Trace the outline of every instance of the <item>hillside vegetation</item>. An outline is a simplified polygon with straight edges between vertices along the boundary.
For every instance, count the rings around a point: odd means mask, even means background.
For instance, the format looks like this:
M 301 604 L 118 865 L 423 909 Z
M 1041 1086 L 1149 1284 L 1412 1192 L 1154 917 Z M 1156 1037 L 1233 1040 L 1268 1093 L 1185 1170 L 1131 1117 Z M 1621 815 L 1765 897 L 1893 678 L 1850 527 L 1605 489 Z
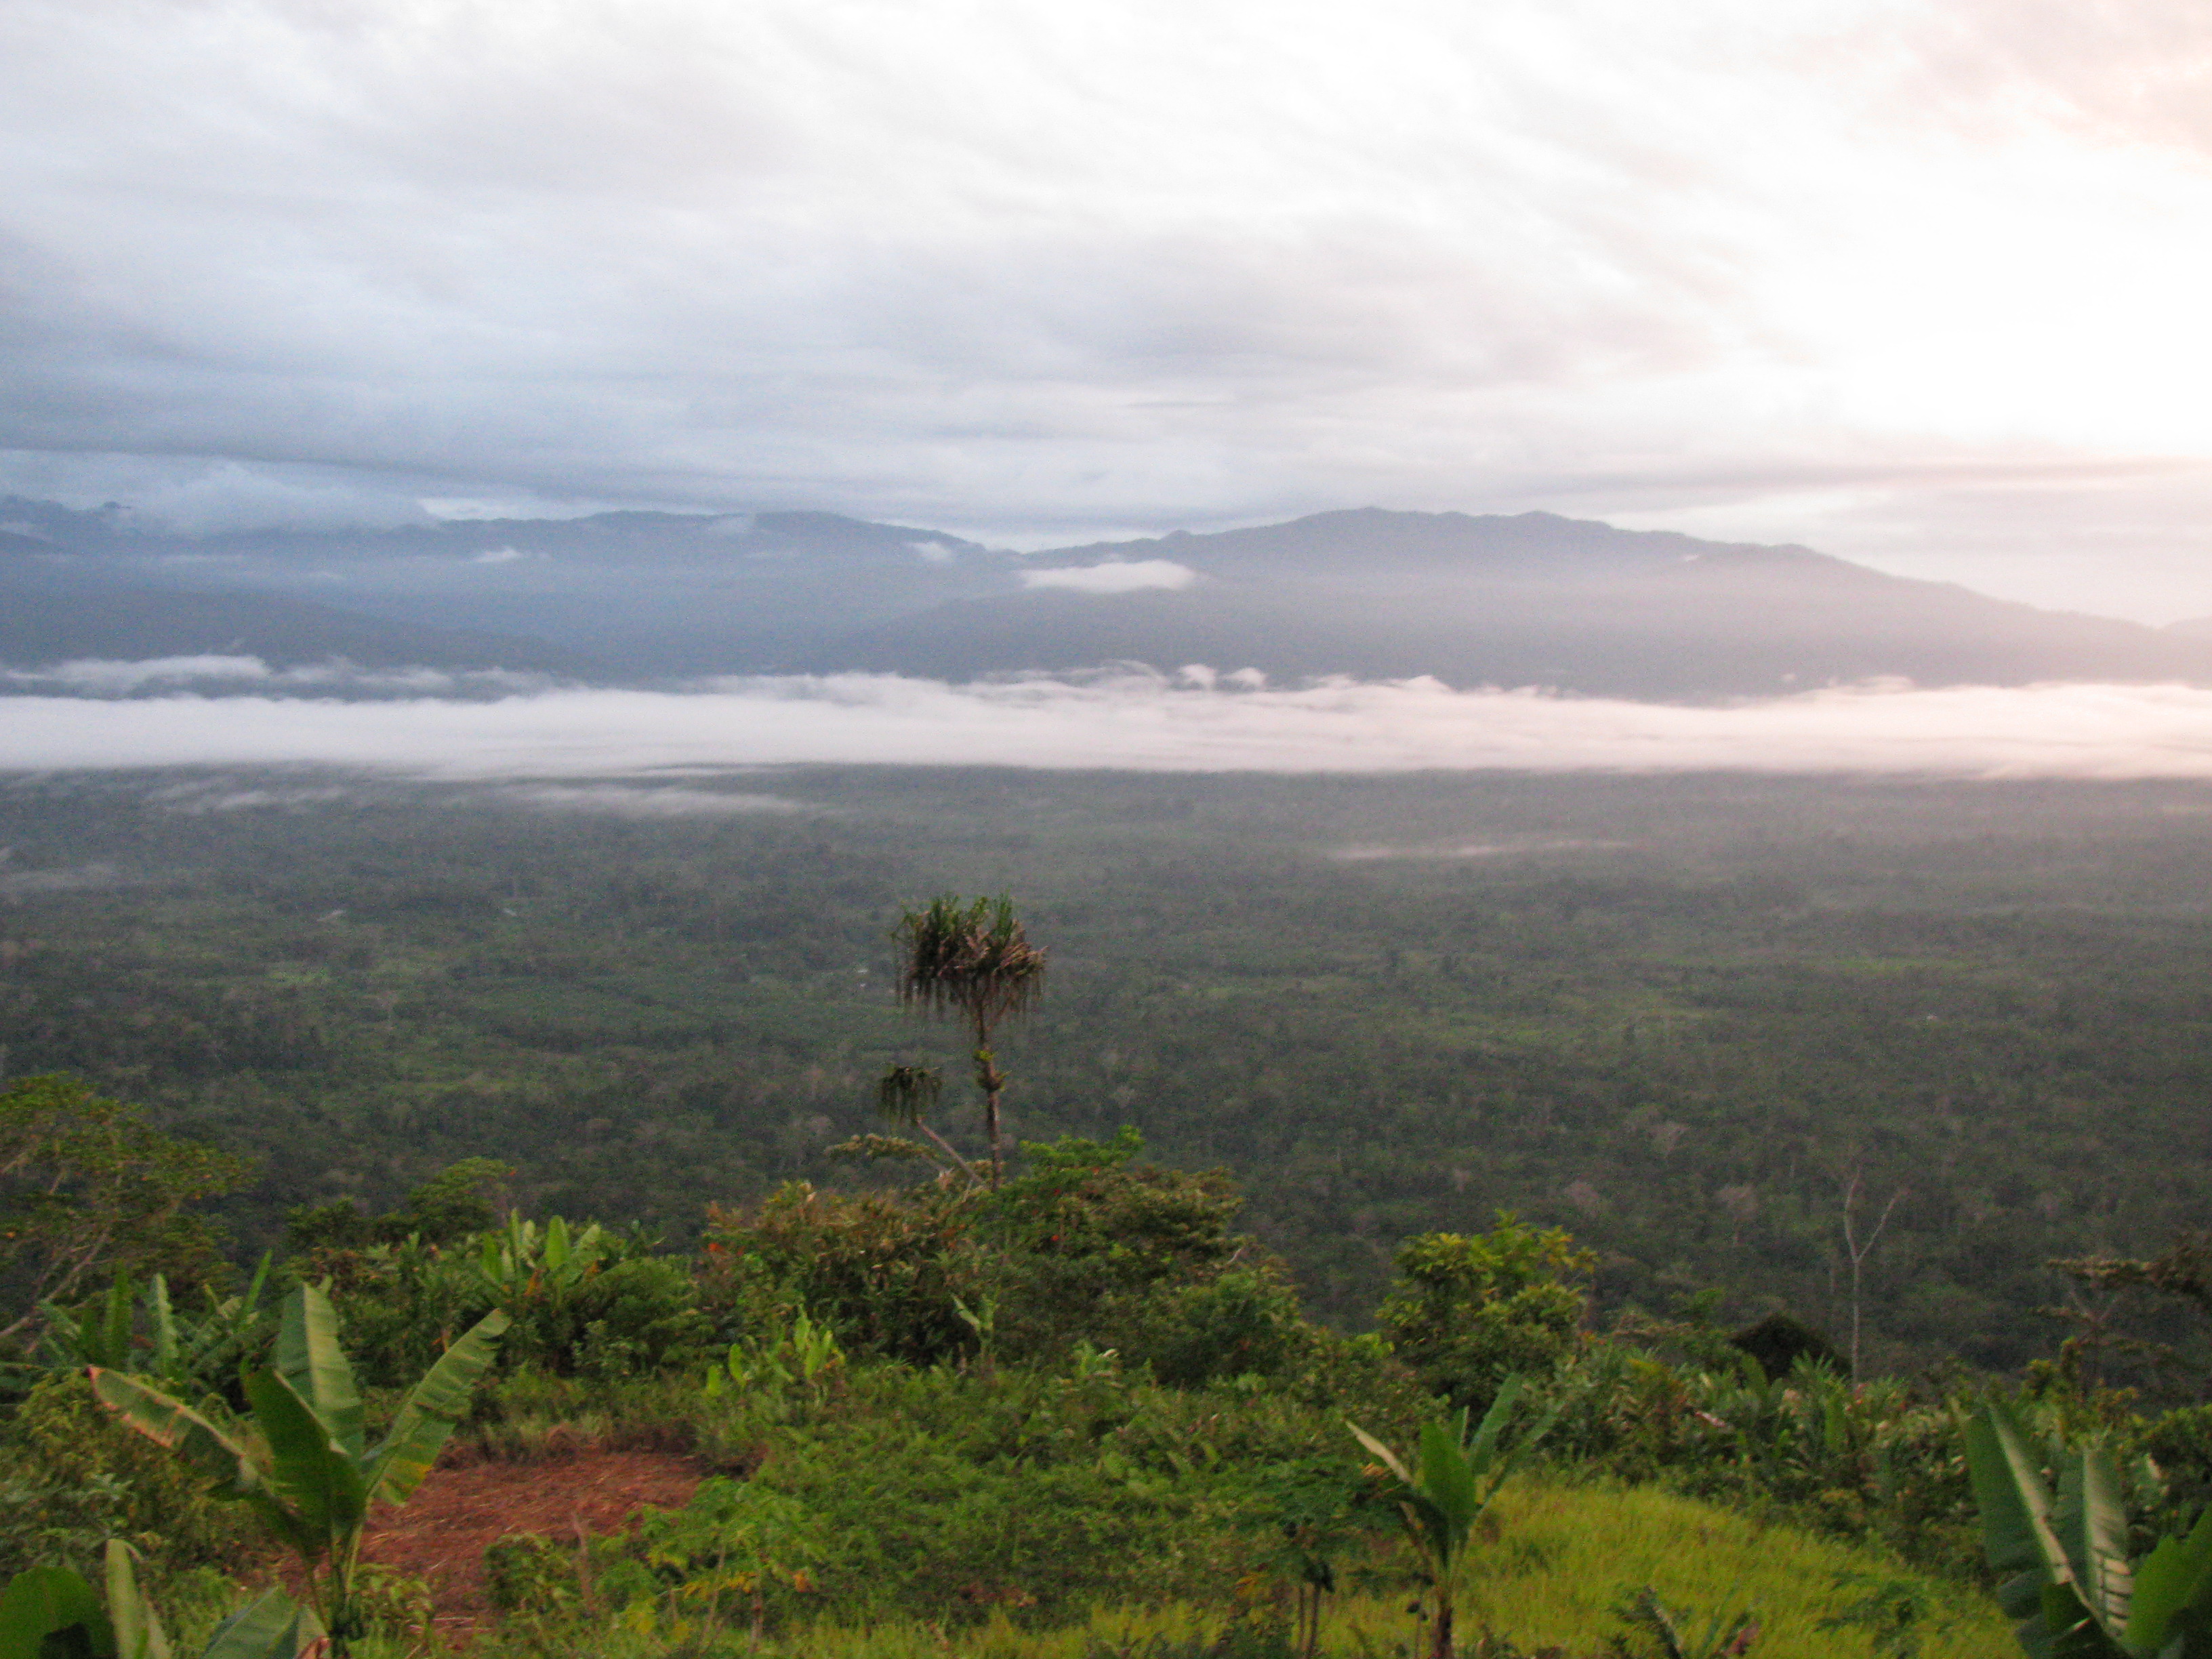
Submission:
M 459 1166 L 381 1217 L 340 1206 L 295 1212 L 287 1260 L 230 1297 L 183 1287 L 220 1271 L 186 1231 L 142 1229 L 106 1295 L 45 1308 L 0 1438 L 1 1565 L 83 1565 L 107 1537 L 128 1541 L 155 1598 L 209 1621 L 275 1571 L 250 1507 L 132 1429 L 162 1399 L 272 1465 L 283 1504 L 306 1502 L 301 1449 L 276 1427 L 269 1371 L 335 1343 L 289 1373 L 307 1410 L 343 1413 L 358 1380 L 374 1446 L 418 1376 L 455 1375 L 446 1461 L 536 1462 L 550 1486 L 581 1448 L 641 1448 L 684 1458 L 705 1477 L 684 1507 L 642 1510 L 623 1529 L 516 1532 L 486 1548 L 483 1570 L 504 1620 L 474 1632 L 475 1652 L 1247 1655 L 1434 1653 L 1455 1605 L 1461 1652 L 1662 1653 L 1665 1631 L 1712 1632 L 1702 1653 L 1984 1652 L 2002 1626 L 1981 1593 L 1960 1429 L 1987 1388 L 1850 1384 L 1817 1334 L 1778 1323 L 1733 1337 L 1695 1316 L 1587 1330 L 1583 1254 L 1565 1236 L 1505 1218 L 1483 1234 L 1409 1240 L 1376 1335 L 1346 1339 L 1304 1320 L 1279 1266 L 1236 1227 L 1237 1194 L 1218 1175 L 1162 1170 L 1131 1135 L 1030 1145 L 1004 1184 L 941 1177 L 896 1194 L 836 1195 L 796 1182 L 752 1209 L 714 1211 L 699 1252 L 670 1255 L 633 1231 L 491 1213 L 492 1165 Z M 2212 1437 L 2194 1410 L 2145 1419 L 2063 1365 L 2039 1370 L 2017 1406 L 2057 1435 L 2096 1430 L 2157 1458 L 2129 1487 L 2136 1524 L 2151 1536 L 2188 1520 L 2212 1480 Z M 444 1646 L 432 1586 L 374 1567 L 354 1568 L 315 1611 L 362 1656 Z M 1466 1425 L 1458 1410 L 1486 1414 L 1472 1462 L 1498 1498 L 1468 1516 L 1455 1556 L 1407 1549 L 1407 1495 L 1432 1488 Z M 116 1117 L 74 1084 L 34 1080 L 4 1098 L 14 1123 Z M 353 1552 L 279 1531 L 316 1583 Z M 178 1277 L 131 1279 L 158 1256 Z M 497 1352 L 472 1398 L 465 1377 Z

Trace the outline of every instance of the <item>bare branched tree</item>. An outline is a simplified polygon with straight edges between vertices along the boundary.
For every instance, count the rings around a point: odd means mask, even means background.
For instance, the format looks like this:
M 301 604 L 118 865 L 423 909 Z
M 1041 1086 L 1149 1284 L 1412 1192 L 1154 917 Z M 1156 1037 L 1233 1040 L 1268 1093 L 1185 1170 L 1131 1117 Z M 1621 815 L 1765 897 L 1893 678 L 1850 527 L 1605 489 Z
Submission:
M 1883 1232 L 1896 1206 L 1908 1194 L 1902 1186 L 1893 1192 L 1872 1228 L 1862 1235 L 1857 1223 L 1863 1200 L 1863 1175 L 1854 1169 L 1844 1183 L 1842 1205 L 1842 1223 L 1850 1272 L 1850 1326 L 1849 1355 L 1851 1379 L 1856 1383 L 1860 1375 L 1863 1267 Z

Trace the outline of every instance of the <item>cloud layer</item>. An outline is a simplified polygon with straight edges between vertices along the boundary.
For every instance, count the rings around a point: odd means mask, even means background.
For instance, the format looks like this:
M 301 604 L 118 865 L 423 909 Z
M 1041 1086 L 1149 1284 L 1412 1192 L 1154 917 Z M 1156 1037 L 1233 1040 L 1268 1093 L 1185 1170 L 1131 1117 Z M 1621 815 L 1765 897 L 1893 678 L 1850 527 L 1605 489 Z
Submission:
M 1260 519 L 1339 505 L 1556 510 L 1816 543 L 1923 574 L 1974 574 L 1999 592 L 2172 615 L 2212 609 L 2212 581 L 2191 574 L 2212 495 L 2212 340 L 2199 319 L 2212 222 L 2212 31 L 2180 0 L 1694 0 L 1660 9 L 1631 0 L 1382 0 L 1355 9 L 1306 0 L 831 6 L 679 0 L 12 1 L 0 17 L 0 489 L 132 497 L 178 526 L 405 521 L 428 501 L 830 507 L 1006 537 Z
M 1428 680 L 1275 689 L 1187 672 L 957 685 L 887 676 L 796 677 L 729 681 L 688 693 L 572 689 L 491 701 L 322 702 L 261 697 L 9 698 L 0 732 L 0 771 L 318 763 L 433 779 L 540 781 L 574 807 L 591 804 L 562 780 L 647 775 L 677 769 L 802 763 L 993 764 L 1063 769 L 1374 773 L 1422 769 L 1861 772 L 1993 777 L 2212 778 L 2212 691 L 2182 687 L 1850 688 L 1729 708 L 1686 708 L 1495 691 L 1462 693 Z M 726 805 L 671 799 L 653 811 L 731 810 Z
M 1149 589 L 1180 590 L 1189 586 L 1197 574 L 1188 567 L 1171 561 L 1156 559 L 1135 561 L 1111 560 L 1092 565 L 1025 570 L 1020 573 L 1022 583 L 1030 589 L 1058 589 L 1096 594 L 1115 594 Z

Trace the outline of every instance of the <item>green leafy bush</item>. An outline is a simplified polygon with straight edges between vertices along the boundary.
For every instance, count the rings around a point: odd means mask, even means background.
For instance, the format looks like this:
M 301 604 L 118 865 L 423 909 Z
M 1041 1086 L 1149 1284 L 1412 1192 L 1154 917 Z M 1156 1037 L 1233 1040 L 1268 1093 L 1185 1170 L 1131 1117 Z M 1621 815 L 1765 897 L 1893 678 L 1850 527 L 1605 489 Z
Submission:
M 611 1233 L 593 1224 L 573 1230 L 557 1216 L 542 1226 L 512 1214 L 502 1227 L 435 1244 L 411 1237 L 396 1244 L 374 1244 L 344 1255 L 342 1296 L 348 1345 L 368 1382 L 387 1387 L 413 1376 L 434 1361 L 445 1335 L 467 1327 L 496 1307 L 514 1322 L 501 1354 L 502 1370 L 532 1366 L 556 1374 L 608 1380 L 700 1364 L 713 1334 L 713 1322 L 701 1307 L 699 1287 L 684 1260 L 657 1255 L 651 1237 L 635 1232 Z
M 40 1564 L 91 1573 L 107 1538 L 125 1539 L 139 1553 L 156 1583 L 200 1565 L 234 1567 L 257 1535 L 248 1516 L 207 1494 L 202 1483 L 173 1455 L 118 1424 L 98 1405 L 86 1376 L 70 1372 L 39 1383 L 8 1419 L 0 1442 L 0 1573 L 10 1574 Z
M 1395 1351 L 1433 1391 L 1460 1405 L 1486 1405 L 1509 1375 L 1546 1373 L 1581 1352 L 1586 1296 L 1580 1284 L 1595 1267 L 1595 1255 L 1577 1248 L 1564 1230 L 1534 1227 L 1502 1212 L 1495 1226 L 1485 1234 L 1425 1233 L 1410 1239 L 1396 1252 L 1395 1277 L 1379 1312 L 1379 1326 Z
M 980 1295 L 980 1262 L 966 1243 L 971 1219 L 955 1197 L 933 1187 L 906 1194 L 838 1194 L 797 1181 L 783 1185 L 750 1212 L 710 1206 L 701 1272 L 707 1306 L 733 1340 L 777 1328 L 800 1309 L 829 1323 L 845 1349 L 920 1365 L 972 1353 L 975 1339 L 958 1312 L 960 1302 Z
M 508 1534 L 495 1540 L 483 1553 L 486 1588 L 493 1604 L 503 1611 L 541 1617 L 573 1611 L 582 1604 L 582 1576 L 577 1547 L 535 1534 Z

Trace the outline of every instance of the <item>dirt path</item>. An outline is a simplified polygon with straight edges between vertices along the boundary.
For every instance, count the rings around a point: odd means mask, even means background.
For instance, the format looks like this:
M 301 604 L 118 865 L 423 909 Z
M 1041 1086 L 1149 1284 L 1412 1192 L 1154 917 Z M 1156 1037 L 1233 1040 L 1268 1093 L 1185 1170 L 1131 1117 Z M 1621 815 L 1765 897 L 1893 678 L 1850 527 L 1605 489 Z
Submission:
M 436 1607 L 438 1628 L 450 1638 L 465 1637 L 493 1612 L 486 1595 L 482 1559 L 484 1547 L 507 1533 L 534 1533 L 566 1541 L 576 1539 L 580 1528 L 595 1538 L 615 1532 L 641 1506 L 682 1507 L 706 1474 L 704 1467 L 691 1458 L 656 1452 L 581 1450 L 568 1457 L 527 1462 L 483 1462 L 434 1469 L 406 1506 L 382 1511 L 365 1534 L 362 1559 L 428 1582 Z

